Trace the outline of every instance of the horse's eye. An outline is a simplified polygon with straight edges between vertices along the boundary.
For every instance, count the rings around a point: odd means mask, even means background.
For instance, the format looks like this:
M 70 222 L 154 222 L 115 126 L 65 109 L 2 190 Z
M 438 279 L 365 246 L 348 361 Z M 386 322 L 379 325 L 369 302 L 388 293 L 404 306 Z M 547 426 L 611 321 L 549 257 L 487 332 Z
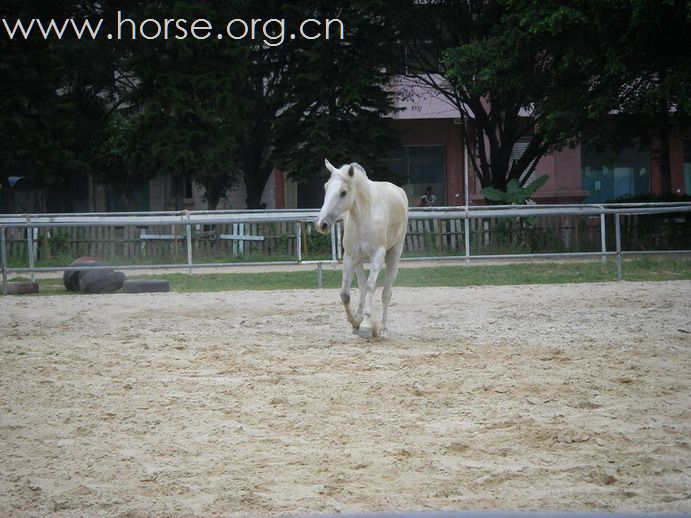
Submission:
M 344 190 L 345 191 L 341 191 L 340 196 L 341 198 L 342 196 L 342 198 L 346 196 L 347 192 Z

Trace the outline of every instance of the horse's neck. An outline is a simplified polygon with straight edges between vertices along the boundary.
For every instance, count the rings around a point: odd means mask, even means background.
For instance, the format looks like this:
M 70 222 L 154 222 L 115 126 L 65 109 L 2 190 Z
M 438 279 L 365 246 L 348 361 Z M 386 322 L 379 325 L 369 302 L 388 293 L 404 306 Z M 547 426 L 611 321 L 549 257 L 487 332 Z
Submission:
M 353 204 L 348 214 L 356 221 L 360 221 L 369 222 L 373 203 L 375 198 L 374 196 L 372 182 L 366 177 L 356 179 L 355 186 L 356 191 Z

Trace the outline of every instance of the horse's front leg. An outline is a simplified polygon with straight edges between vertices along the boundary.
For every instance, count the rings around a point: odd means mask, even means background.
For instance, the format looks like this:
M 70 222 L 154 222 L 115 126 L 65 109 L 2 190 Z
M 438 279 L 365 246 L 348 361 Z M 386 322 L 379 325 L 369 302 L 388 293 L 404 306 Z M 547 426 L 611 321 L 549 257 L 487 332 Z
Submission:
M 359 264 L 355 269 L 355 273 L 358 281 L 359 303 L 355 318 L 355 322 L 353 332 L 357 333 L 360 325 L 363 319 L 363 314 L 365 302 L 365 298 L 367 293 L 367 276 L 365 272 L 363 264 Z
M 362 337 L 366 337 L 377 336 L 377 325 L 372 319 L 372 302 L 374 293 L 376 289 L 377 278 L 383 266 L 385 254 L 385 250 L 382 248 L 376 251 L 370 259 L 370 271 L 369 276 L 365 285 L 365 291 L 363 309 L 363 318 L 359 328 L 358 335 Z
M 357 332 L 360 321 L 355 318 L 352 313 L 350 303 L 350 293 L 354 269 L 354 263 L 353 258 L 346 253 L 343 258 L 343 271 L 342 284 L 340 293 L 340 297 L 343 304 L 348 322 L 353 326 L 353 333 Z

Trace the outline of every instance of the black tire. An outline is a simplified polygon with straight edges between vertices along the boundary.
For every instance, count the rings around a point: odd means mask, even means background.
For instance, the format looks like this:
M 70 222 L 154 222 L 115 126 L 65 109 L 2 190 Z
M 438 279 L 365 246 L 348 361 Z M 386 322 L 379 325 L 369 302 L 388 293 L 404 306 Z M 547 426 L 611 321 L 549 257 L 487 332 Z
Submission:
M 125 281 L 125 274 L 121 272 L 97 270 L 80 272 L 79 281 L 80 291 L 84 293 L 93 294 L 112 293 L 121 289 Z
M 84 273 L 84 270 L 72 270 L 68 271 L 65 271 L 63 275 L 63 283 L 65 288 L 69 291 L 77 292 L 81 290 L 79 284 L 81 274 Z M 68 265 L 71 267 L 80 266 L 108 266 L 108 263 L 99 262 L 94 258 L 89 256 L 85 256 L 77 259 Z M 113 270 L 100 270 L 106 272 Z
M 63 274 L 63 283 L 65 288 L 69 291 L 75 292 L 79 291 L 78 275 L 79 271 L 65 271 Z
M 170 286 L 169 281 L 165 280 L 128 280 L 123 283 L 122 292 L 125 293 L 141 293 L 164 292 L 170 292 Z

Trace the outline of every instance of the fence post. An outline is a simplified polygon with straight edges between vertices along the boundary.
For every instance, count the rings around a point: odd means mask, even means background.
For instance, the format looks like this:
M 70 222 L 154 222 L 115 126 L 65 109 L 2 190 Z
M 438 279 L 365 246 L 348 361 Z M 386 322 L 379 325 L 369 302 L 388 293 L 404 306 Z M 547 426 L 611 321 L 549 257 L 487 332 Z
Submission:
M 187 253 L 188 275 L 192 275 L 192 266 L 193 262 L 192 255 L 192 238 L 191 231 L 190 218 L 189 211 L 185 210 L 183 213 L 183 218 L 186 218 L 187 222 L 185 226 L 186 234 Z
M 7 296 L 8 284 L 8 266 L 7 261 L 6 238 L 6 228 L 2 227 L 0 230 L 0 253 L 2 265 L 2 294 Z
M 623 266 L 622 264 L 623 260 L 622 255 L 621 238 L 620 219 L 620 215 L 617 211 L 615 214 L 615 229 L 616 251 L 616 258 L 617 281 L 623 281 Z
M 464 235 L 465 257 L 465 262 L 467 266 L 470 262 L 470 226 L 468 206 L 466 205 L 464 209 Z
M 317 287 L 322 289 L 323 285 L 322 264 L 323 263 L 319 262 L 318 261 L 317 266 Z
M 28 214 L 25 215 L 27 222 L 27 249 L 29 264 L 31 281 L 35 283 L 35 257 L 33 235 L 33 227 L 30 226 L 31 216 Z
M 300 221 L 297 221 L 296 224 L 297 228 L 296 237 L 296 254 L 297 262 L 301 264 L 302 258 L 302 225 Z
M 600 213 L 600 221 L 601 243 L 601 250 L 603 254 L 601 260 L 602 264 L 607 262 L 607 256 L 605 255 L 606 251 L 606 224 L 605 215 L 604 211 Z M 600 209 L 603 210 L 603 206 L 600 206 Z

